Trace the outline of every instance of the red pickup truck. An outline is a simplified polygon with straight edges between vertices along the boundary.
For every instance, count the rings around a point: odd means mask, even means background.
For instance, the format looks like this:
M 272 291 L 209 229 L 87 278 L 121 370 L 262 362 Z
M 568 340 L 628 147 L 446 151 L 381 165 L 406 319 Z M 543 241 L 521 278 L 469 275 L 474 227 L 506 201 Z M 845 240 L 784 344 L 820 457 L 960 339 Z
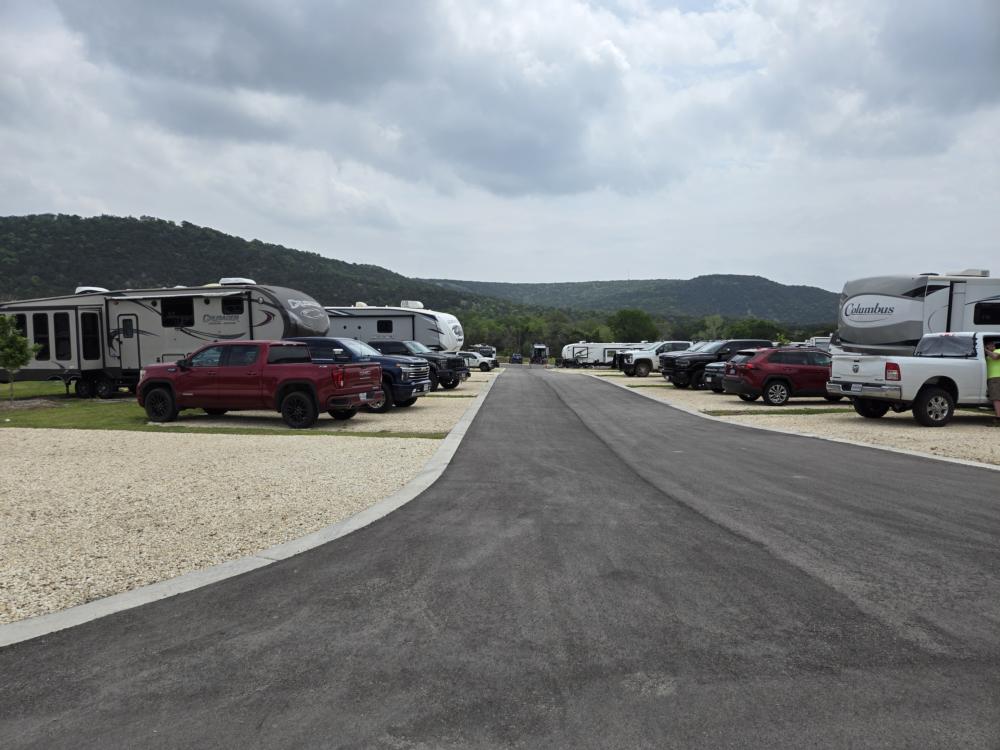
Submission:
M 320 409 L 327 410 L 334 419 L 351 419 L 361 405 L 381 398 L 381 367 L 373 363 L 349 363 L 349 354 L 343 363 L 314 363 L 306 344 L 284 341 L 237 340 L 213 343 L 176 362 L 148 366 L 141 372 L 137 392 L 138 404 L 144 407 L 150 420 L 156 422 L 172 422 L 181 409 L 200 408 L 212 416 L 238 410 L 277 410 L 291 428 L 306 428 L 315 423 Z

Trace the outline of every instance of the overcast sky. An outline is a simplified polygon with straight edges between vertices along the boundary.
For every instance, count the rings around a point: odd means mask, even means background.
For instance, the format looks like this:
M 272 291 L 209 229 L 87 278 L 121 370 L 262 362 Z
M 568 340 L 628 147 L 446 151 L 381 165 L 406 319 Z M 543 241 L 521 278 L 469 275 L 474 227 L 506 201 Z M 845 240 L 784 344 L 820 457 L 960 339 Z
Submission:
M 845 279 L 872 274 L 990 268 L 1000 274 L 1000 8 L 998 0 L 797 1 L 793 0 L 531 0 L 502 2 L 391 0 L 290 0 L 274 1 L 0 0 L 0 214 L 149 215 L 194 223 L 355 262 L 375 263 L 407 275 L 505 281 L 558 281 L 627 278 L 685 278 L 708 273 L 747 273 L 838 290 Z

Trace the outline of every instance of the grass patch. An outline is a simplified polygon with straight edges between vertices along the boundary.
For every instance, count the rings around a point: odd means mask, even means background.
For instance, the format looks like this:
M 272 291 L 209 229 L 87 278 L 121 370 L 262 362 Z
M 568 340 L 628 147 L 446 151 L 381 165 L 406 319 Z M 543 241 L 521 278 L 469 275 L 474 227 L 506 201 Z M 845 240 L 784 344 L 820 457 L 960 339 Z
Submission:
M 837 413 L 854 413 L 854 408 L 833 407 L 828 408 L 795 408 L 787 409 L 783 408 L 771 409 L 745 409 L 731 410 L 721 409 L 701 410 L 706 414 L 712 416 L 768 415 L 803 415 Z
M 475 398 L 480 394 L 476 393 L 474 394 L 427 394 L 426 398 L 427 397 L 434 398 Z
M 669 383 L 649 383 L 643 384 L 629 384 L 625 387 L 632 388 L 664 388 L 669 386 Z
M 144 410 L 131 400 L 104 401 L 74 400 L 59 405 L 0 412 L 0 428 L 77 429 L 236 435 L 301 435 L 441 439 L 447 436 L 448 432 L 431 432 L 355 431 L 320 429 L 297 430 L 277 428 L 225 427 L 185 425 L 182 414 L 181 421 L 164 425 L 150 424 Z
M 61 381 L 20 381 L 14 383 L 14 400 L 21 400 L 35 398 L 66 398 L 66 388 Z M 9 399 L 10 384 L 0 384 L 0 396 L 4 402 Z M 70 397 L 75 398 L 71 388 Z

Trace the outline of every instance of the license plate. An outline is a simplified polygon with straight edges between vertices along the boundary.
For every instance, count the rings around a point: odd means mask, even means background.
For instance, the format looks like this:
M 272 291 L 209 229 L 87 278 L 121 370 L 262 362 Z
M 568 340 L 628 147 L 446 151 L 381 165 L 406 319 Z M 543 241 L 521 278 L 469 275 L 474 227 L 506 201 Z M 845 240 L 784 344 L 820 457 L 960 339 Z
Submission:
M 861 392 L 862 388 L 862 384 L 857 383 L 854 383 L 850 384 L 849 389 L 852 392 Z
M 361 393 L 360 395 L 359 393 L 360 399 L 360 400 L 364 402 L 368 400 L 368 394 L 366 393 Z
M 427 393 L 430 389 L 430 385 L 421 385 L 417 390 L 417 392 L 423 393 Z

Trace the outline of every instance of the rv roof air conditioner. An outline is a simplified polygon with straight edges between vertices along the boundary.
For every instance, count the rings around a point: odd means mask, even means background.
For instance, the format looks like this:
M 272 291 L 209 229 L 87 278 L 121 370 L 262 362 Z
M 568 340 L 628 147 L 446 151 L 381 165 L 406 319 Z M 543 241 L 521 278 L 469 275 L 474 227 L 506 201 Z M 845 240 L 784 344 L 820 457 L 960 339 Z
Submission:
M 354 307 L 357 308 L 365 308 L 369 306 L 365 303 L 360 301 L 355 303 Z
M 256 285 L 256 282 L 252 279 L 240 277 L 224 277 L 219 280 L 219 284 L 224 286 L 231 285 Z
M 403 308 L 418 309 L 424 309 L 424 306 L 422 302 L 414 300 L 402 300 L 399 306 Z
M 86 294 L 103 293 L 107 293 L 110 291 L 105 288 L 94 286 L 80 286 L 75 289 L 74 294 Z
M 986 269 L 965 269 L 957 272 L 945 274 L 951 276 L 959 276 L 978 277 L 985 278 L 990 276 L 990 271 Z

